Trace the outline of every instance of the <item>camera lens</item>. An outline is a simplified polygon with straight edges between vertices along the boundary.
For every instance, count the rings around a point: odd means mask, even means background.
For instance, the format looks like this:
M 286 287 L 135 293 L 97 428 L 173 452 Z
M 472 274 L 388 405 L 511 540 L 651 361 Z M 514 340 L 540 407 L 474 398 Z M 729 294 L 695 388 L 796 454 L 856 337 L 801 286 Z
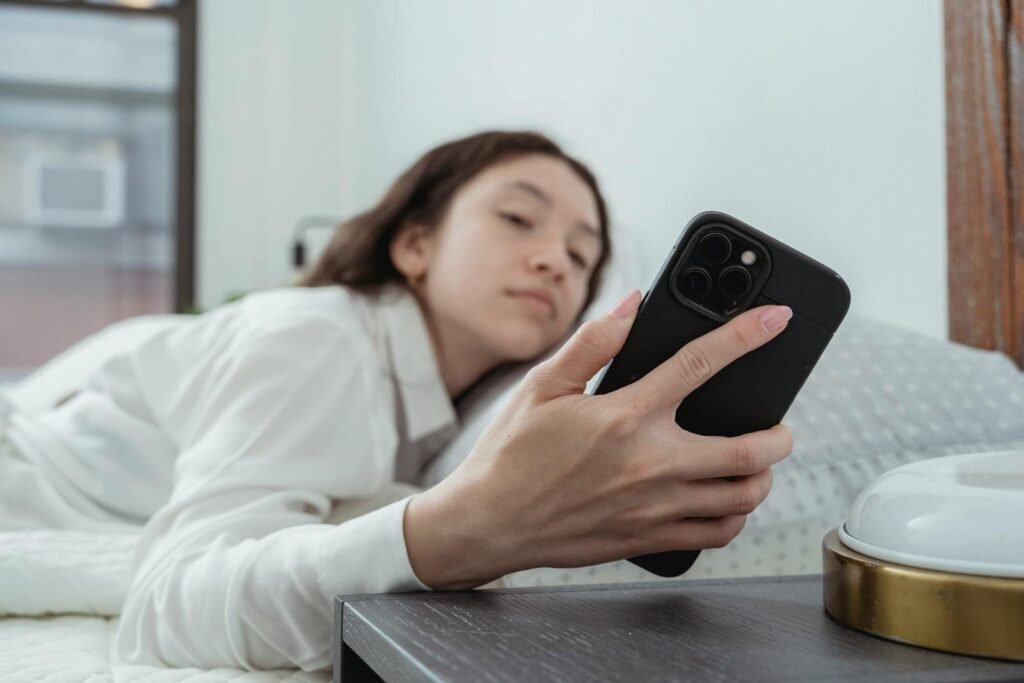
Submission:
M 743 296 L 749 291 L 751 284 L 751 278 L 748 272 L 744 268 L 737 266 L 733 266 L 724 270 L 719 277 L 719 285 L 722 292 L 729 300 L 736 300 Z
M 725 262 L 728 258 L 731 252 L 731 244 L 729 239 L 724 235 L 720 233 L 711 233 L 704 236 L 701 240 L 698 246 L 698 251 L 702 258 L 712 264 L 720 264 Z
M 707 294 L 711 289 L 712 283 L 710 275 L 704 269 L 695 267 L 686 270 L 679 278 L 678 283 L 680 291 L 683 295 L 692 298 L 698 298 Z

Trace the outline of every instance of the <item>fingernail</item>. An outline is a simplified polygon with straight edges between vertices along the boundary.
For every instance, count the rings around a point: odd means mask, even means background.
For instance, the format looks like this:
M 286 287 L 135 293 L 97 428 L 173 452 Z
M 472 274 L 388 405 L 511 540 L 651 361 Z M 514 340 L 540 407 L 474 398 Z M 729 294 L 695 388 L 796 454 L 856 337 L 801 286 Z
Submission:
M 787 306 L 774 306 L 761 314 L 760 319 L 763 328 L 768 332 L 774 332 L 785 326 L 791 318 L 793 313 L 791 308 Z
M 611 309 L 610 314 L 613 317 L 623 319 L 630 317 L 635 311 L 638 298 L 638 290 L 633 290 L 621 300 Z

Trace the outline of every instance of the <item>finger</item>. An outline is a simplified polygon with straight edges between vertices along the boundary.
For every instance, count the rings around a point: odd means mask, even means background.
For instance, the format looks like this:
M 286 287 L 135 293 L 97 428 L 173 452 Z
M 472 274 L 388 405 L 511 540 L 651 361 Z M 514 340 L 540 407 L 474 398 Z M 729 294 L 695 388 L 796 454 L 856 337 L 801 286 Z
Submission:
M 690 519 L 673 522 L 658 527 L 650 536 L 651 546 L 645 553 L 663 552 L 674 550 L 698 550 L 724 547 L 738 535 L 745 525 L 747 517 L 742 515 L 708 519 Z
M 643 401 L 649 405 L 675 408 L 687 396 L 731 362 L 769 342 L 783 331 L 792 315 L 792 310 L 785 306 L 762 306 L 745 312 L 725 324 L 685 345 L 671 357 L 638 381 L 619 391 L 632 393 L 631 399 Z
M 698 437 L 684 433 L 679 434 L 677 450 L 673 460 L 673 472 L 683 480 L 707 479 L 729 477 L 743 477 L 765 470 L 789 455 L 793 449 L 793 439 L 791 429 L 783 423 L 769 429 L 733 437 Z M 679 457 L 678 452 L 685 453 L 685 457 Z
M 772 469 L 766 469 L 754 474 L 734 480 L 714 479 L 691 482 L 683 495 L 676 495 L 671 508 L 666 507 L 664 521 L 680 520 L 690 518 L 713 518 L 748 515 L 754 511 L 770 493 L 772 482 Z
M 529 374 L 529 383 L 547 399 L 574 393 L 582 393 L 588 381 L 620 351 L 627 337 L 636 315 L 641 296 L 639 290 L 633 290 L 609 312 L 583 324 L 552 358 L 536 366 Z

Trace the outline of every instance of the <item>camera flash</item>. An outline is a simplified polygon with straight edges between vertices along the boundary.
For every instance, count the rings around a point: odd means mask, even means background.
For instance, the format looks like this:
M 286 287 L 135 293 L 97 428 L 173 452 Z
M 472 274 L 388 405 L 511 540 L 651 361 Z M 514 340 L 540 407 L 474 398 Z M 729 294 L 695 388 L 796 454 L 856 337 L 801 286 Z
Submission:
M 756 259 L 756 254 L 751 250 L 747 250 L 741 253 L 741 262 L 745 265 L 749 266 L 755 263 Z

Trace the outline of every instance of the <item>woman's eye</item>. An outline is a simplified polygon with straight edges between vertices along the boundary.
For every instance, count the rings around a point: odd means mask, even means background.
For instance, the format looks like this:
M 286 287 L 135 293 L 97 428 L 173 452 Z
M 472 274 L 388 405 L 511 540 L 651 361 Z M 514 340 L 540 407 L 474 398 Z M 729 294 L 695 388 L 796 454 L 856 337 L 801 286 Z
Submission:
M 579 253 L 575 252 L 570 252 L 570 257 L 574 264 L 583 269 L 587 269 L 587 262 Z
M 504 220 L 517 226 L 526 228 L 531 227 L 531 223 L 528 220 L 517 214 L 505 212 L 499 212 L 499 214 Z

